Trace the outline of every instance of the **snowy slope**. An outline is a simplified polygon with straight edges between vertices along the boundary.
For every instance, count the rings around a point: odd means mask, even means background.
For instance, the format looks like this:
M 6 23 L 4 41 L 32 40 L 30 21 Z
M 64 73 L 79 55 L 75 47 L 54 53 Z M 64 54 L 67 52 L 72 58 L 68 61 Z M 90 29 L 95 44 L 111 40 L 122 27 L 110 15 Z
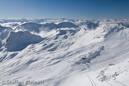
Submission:
M 0 46 L 1 48 L 4 44 L 5 45 L 7 38 L 12 29 L 8 27 L 6 27 L 0 26 Z
M 41 24 L 33 23 L 31 26 L 30 23 L 26 23 L 17 27 L 23 31 L 19 31 L 11 32 L 10 33 L 6 40 L 6 44 L 0 49 L 0 85 L 7 86 L 64 86 L 128 86 L 129 82 L 129 76 L 127 76 L 129 73 L 128 71 L 129 61 L 129 31 L 128 24 L 127 20 L 118 20 L 108 19 L 106 20 L 95 20 L 81 21 L 77 20 L 74 25 L 73 21 L 70 23 L 63 22 L 58 24 L 51 23 Z M 30 82 L 39 81 L 43 81 L 43 84 L 36 85 L 36 83 L 32 83 L 26 84 L 26 81 L 32 81 Z M 46 25 L 45 29 L 50 29 L 48 30 L 40 31 L 40 25 Z M 31 32 L 31 31 L 39 32 L 36 35 Z M 24 25 L 27 27 L 22 28 L 20 27 Z M 17 80 L 22 83 L 14 82 Z M 54 30 L 50 30 L 51 28 L 52 26 Z

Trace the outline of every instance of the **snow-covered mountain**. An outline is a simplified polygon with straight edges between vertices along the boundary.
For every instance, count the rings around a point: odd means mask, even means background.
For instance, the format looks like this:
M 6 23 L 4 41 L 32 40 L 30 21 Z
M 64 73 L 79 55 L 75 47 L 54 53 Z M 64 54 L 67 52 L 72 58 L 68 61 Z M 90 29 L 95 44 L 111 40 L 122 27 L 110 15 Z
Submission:
M 28 22 L 30 23 L 25 23 L 21 25 L 19 25 L 14 29 L 17 31 L 27 31 L 31 32 L 38 33 L 42 31 L 46 31 L 45 30 L 49 31 L 53 29 L 64 28 L 77 28 L 78 26 L 70 22 L 62 22 L 58 24 L 51 23 L 41 24 L 36 23 L 32 22 Z
M 13 29 L 1 26 L 0 27 L 0 37 L 1 35 L 0 44 L 0 86 L 128 86 L 129 84 L 129 44 L 129 20 L 125 19 L 113 19 L 93 20 L 89 20 L 59 19 L 49 19 L 44 23 L 40 24 L 43 20 L 35 20 L 40 21 L 40 23 L 34 22 L 30 21 L 26 23 L 24 21 L 20 23 Z M 6 25 L 11 23 L 6 22 Z
M 43 26 L 40 24 L 35 23 L 31 22 L 28 22 L 30 23 L 25 23 L 16 27 L 16 30 L 21 31 L 26 31 L 39 33 L 40 32 L 40 28 Z

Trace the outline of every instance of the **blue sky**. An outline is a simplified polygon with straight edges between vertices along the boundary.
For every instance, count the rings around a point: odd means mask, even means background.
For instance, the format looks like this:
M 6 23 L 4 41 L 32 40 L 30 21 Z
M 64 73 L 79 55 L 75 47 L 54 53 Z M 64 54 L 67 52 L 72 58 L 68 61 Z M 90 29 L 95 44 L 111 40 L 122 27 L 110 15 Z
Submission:
M 111 18 L 129 18 L 129 0 L 0 0 L 0 18 L 27 18 L 31 19 L 38 18 L 75 18 L 75 19 L 79 18 L 84 19 L 82 18 L 90 19 L 94 19 Z

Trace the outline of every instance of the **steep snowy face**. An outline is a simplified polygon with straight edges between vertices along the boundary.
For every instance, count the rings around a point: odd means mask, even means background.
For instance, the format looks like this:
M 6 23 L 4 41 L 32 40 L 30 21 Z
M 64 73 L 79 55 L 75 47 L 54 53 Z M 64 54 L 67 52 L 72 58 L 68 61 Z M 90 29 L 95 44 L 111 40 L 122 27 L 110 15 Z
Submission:
M 41 38 L 41 37 L 30 33 L 26 31 L 24 32 L 21 31 L 17 32 L 11 32 L 6 42 L 5 48 L 6 47 L 8 51 L 19 51 L 25 48 L 26 47 L 28 46 L 26 45 L 33 44 L 37 43 L 43 40 L 43 38 Z
M 114 81 L 112 82 L 111 80 L 118 80 L 122 82 L 125 86 L 129 84 L 128 82 L 129 78 L 128 76 L 123 76 L 129 73 L 126 69 L 128 68 L 129 44 L 128 46 L 129 40 L 129 30 L 128 26 L 123 24 L 125 22 L 118 20 L 120 21 L 112 20 L 106 20 L 106 22 L 102 20 L 98 22 L 90 21 L 85 21 L 78 24 L 64 22 L 56 24 L 55 23 L 37 24 L 32 23 L 32 25 L 29 23 L 22 24 L 26 26 L 26 31 L 19 27 L 23 31 L 14 32 L 12 31 L 8 36 L 5 43 L 7 43 L 0 50 L 0 74 L 3 81 L 7 81 L 7 79 L 12 80 L 26 81 L 28 80 L 33 81 L 37 80 L 44 81 L 44 86 L 93 86 L 110 86 L 110 84 L 114 86 L 120 86 Z M 32 34 L 32 31 L 40 33 L 36 35 Z M 27 85 L 23 84 L 21 86 L 34 86 L 36 85 Z M 38 29 L 43 27 L 44 31 Z M 21 84 L 16 84 L 13 86 L 19 86 Z M 43 85 L 38 85 L 41 86 Z
M 0 47 L 2 47 L 4 45 L 9 34 L 12 30 L 12 29 L 8 27 L 4 27 L 0 26 Z
M 5 30 L 11 30 L 11 28 L 9 27 L 4 27 L 0 25 L 0 32 L 1 32 Z

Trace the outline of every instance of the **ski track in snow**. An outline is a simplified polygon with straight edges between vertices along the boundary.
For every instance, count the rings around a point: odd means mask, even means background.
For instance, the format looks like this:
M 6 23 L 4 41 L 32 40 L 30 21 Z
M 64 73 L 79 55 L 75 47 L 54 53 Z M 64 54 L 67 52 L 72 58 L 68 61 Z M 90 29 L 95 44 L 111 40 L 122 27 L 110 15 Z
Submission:
M 97 86 L 93 80 L 91 78 L 87 72 L 86 74 L 87 76 L 92 85 L 93 86 Z

